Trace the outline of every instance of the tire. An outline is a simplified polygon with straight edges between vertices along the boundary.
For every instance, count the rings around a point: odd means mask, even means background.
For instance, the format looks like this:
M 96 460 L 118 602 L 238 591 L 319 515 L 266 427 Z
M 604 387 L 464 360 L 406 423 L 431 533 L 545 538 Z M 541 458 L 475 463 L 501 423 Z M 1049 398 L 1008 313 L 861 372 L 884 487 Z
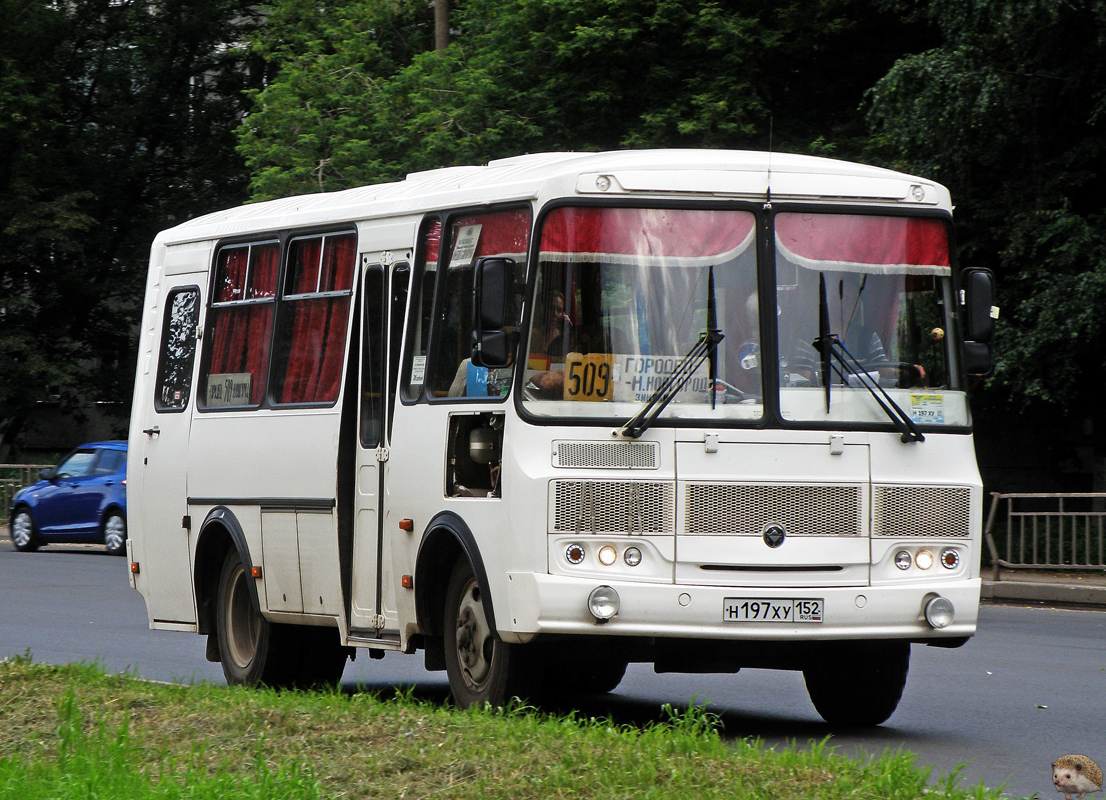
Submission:
M 572 680 L 574 684 L 574 692 L 581 694 L 605 694 L 614 691 L 621 682 L 625 674 L 628 664 L 624 661 L 607 661 L 586 665 L 581 665 L 572 670 Z
M 32 515 L 27 507 L 19 507 L 13 516 L 10 531 L 13 544 L 16 550 L 26 552 L 31 552 L 38 549 L 42 544 L 37 534 Z
M 104 520 L 102 526 L 102 539 L 108 553 L 112 555 L 125 555 L 127 538 L 126 521 L 120 513 L 112 510 Z
M 910 643 L 905 641 L 851 642 L 825 652 L 818 665 L 804 668 L 804 677 L 810 699 L 818 712 L 826 722 L 837 727 L 868 727 L 882 724 L 894 713 L 901 698 L 909 669 Z
M 502 707 L 515 697 L 525 700 L 537 696 L 542 684 L 542 667 L 533 656 L 534 652 L 523 645 L 511 645 L 500 640 L 489 624 L 483 606 L 483 591 L 468 561 L 462 559 L 455 566 L 447 587 L 443 624 L 446 668 L 454 703 L 461 708 L 485 705 Z
M 256 686 L 263 685 L 275 688 L 313 689 L 336 685 L 340 681 L 349 650 L 342 646 L 336 629 L 328 627 L 310 627 L 271 623 L 264 618 L 254 606 L 251 596 L 250 578 L 237 551 L 232 549 L 227 555 L 219 579 L 216 602 L 216 631 L 220 661 L 228 684 Z

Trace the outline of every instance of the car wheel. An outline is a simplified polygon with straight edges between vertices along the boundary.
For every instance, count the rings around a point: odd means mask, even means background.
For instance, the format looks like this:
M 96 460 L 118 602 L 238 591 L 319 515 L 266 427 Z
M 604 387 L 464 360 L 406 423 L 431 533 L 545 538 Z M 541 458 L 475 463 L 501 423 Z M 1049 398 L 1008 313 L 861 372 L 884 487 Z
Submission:
M 16 511 L 11 523 L 11 537 L 16 550 L 29 552 L 37 549 L 41 543 L 35 531 L 33 519 L 30 512 L 27 508 L 23 507 Z
M 462 708 L 487 704 L 497 707 L 505 706 L 514 696 L 525 700 L 536 696 L 540 691 L 544 672 L 543 665 L 537 662 L 535 647 L 502 642 L 489 624 L 484 609 L 481 587 L 468 561 L 462 559 L 455 567 L 446 591 L 446 604 L 443 623 L 445 658 L 450 688 L 455 703 Z
M 102 526 L 103 542 L 109 554 L 116 555 L 125 555 L 127 535 L 126 530 L 126 523 L 122 515 L 116 512 L 112 512 L 105 519 Z

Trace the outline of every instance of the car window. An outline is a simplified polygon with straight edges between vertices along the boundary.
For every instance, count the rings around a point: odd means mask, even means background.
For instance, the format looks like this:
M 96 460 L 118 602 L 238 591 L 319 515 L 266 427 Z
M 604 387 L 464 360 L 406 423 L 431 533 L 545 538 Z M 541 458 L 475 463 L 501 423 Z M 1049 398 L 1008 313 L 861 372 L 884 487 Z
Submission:
M 57 469 L 56 473 L 58 477 L 66 476 L 71 477 L 81 477 L 89 474 L 96 455 L 95 450 L 78 450 L 71 454 Z
M 96 464 L 92 474 L 101 475 L 111 474 L 123 471 L 126 465 L 126 452 L 121 450 L 101 450 L 99 459 Z

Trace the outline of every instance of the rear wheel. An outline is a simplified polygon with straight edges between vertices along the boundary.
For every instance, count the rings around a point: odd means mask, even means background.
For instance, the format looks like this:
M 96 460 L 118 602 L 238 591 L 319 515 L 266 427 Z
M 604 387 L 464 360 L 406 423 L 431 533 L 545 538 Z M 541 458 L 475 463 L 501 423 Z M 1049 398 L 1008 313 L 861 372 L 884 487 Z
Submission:
M 855 642 L 841 645 L 827 652 L 817 665 L 803 670 L 809 696 L 818 713 L 831 725 L 843 727 L 863 727 L 879 725 L 887 720 L 896 710 L 904 688 L 909 667 L 910 643 L 903 641 Z
M 250 578 L 237 551 L 232 550 L 226 557 L 218 585 L 216 630 L 220 660 L 227 682 L 231 684 L 257 685 L 261 684 L 281 688 L 316 688 L 337 684 L 344 670 L 349 650 L 341 645 L 338 631 L 331 627 L 310 627 L 270 623 L 258 612 L 251 597 Z
M 535 696 L 541 685 L 541 667 L 524 645 L 514 645 L 502 642 L 491 627 L 485 614 L 482 590 L 470 564 L 462 559 L 454 569 L 447 588 L 444 619 L 445 661 L 452 695 L 457 705 L 463 708 L 486 704 L 503 706 L 514 697 L 524 699 Z
M 24 507 L 20 507 L 12 518 L 11 535 L 14 547 L 20 551 L 35 551 L 41 544 L 35 531 L 33 519 L 29 510 Z
M 102 539 L 108 553 L 114 555 L 124 555 L 126 551 L 126 521 L 119 512 L 111 512 L 105 519 L 102 525 Z

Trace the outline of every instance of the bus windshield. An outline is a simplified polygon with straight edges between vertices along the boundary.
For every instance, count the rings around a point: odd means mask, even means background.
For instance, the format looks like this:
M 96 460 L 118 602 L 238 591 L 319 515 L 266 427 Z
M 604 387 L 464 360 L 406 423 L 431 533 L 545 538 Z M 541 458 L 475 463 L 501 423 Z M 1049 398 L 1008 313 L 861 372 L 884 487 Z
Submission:
M 941 220 L 862 215 L 780 213 L 774 217 L 776 297 L 766 301 L 758 295 L 757 220 L 752 212 L 732 209 L 560 207 L 547 214 L 541 232 L 537 278 L 525 344 L 524 407 L 535 416 L 613 419 L 632 416 L 648 401 L 711 326 L 724 337 L 658 415 L 658 419 L 691 419 L 716 424 L 759 422 L 765 414 L 765 364 L 779 364 L 772 381 L 779 386 L 778 406 L 785 421 L 893 426 L 870 386 L 882 387 L 918 425 L 967 425 L 967 403 L 956 381 L 946 310 L 952 308 L 947 229 Z M 830 366 L 825 378 L 818 340 L 821 296 L 826 297 L 825 325 L 861 367 Z M 762 341 L 761 317 L 775 328 L 770 345 Z M 829 382 L 831 403 L 827 409 L 825 385 Z M 776 312 L 761 314 L 762 305 Z

